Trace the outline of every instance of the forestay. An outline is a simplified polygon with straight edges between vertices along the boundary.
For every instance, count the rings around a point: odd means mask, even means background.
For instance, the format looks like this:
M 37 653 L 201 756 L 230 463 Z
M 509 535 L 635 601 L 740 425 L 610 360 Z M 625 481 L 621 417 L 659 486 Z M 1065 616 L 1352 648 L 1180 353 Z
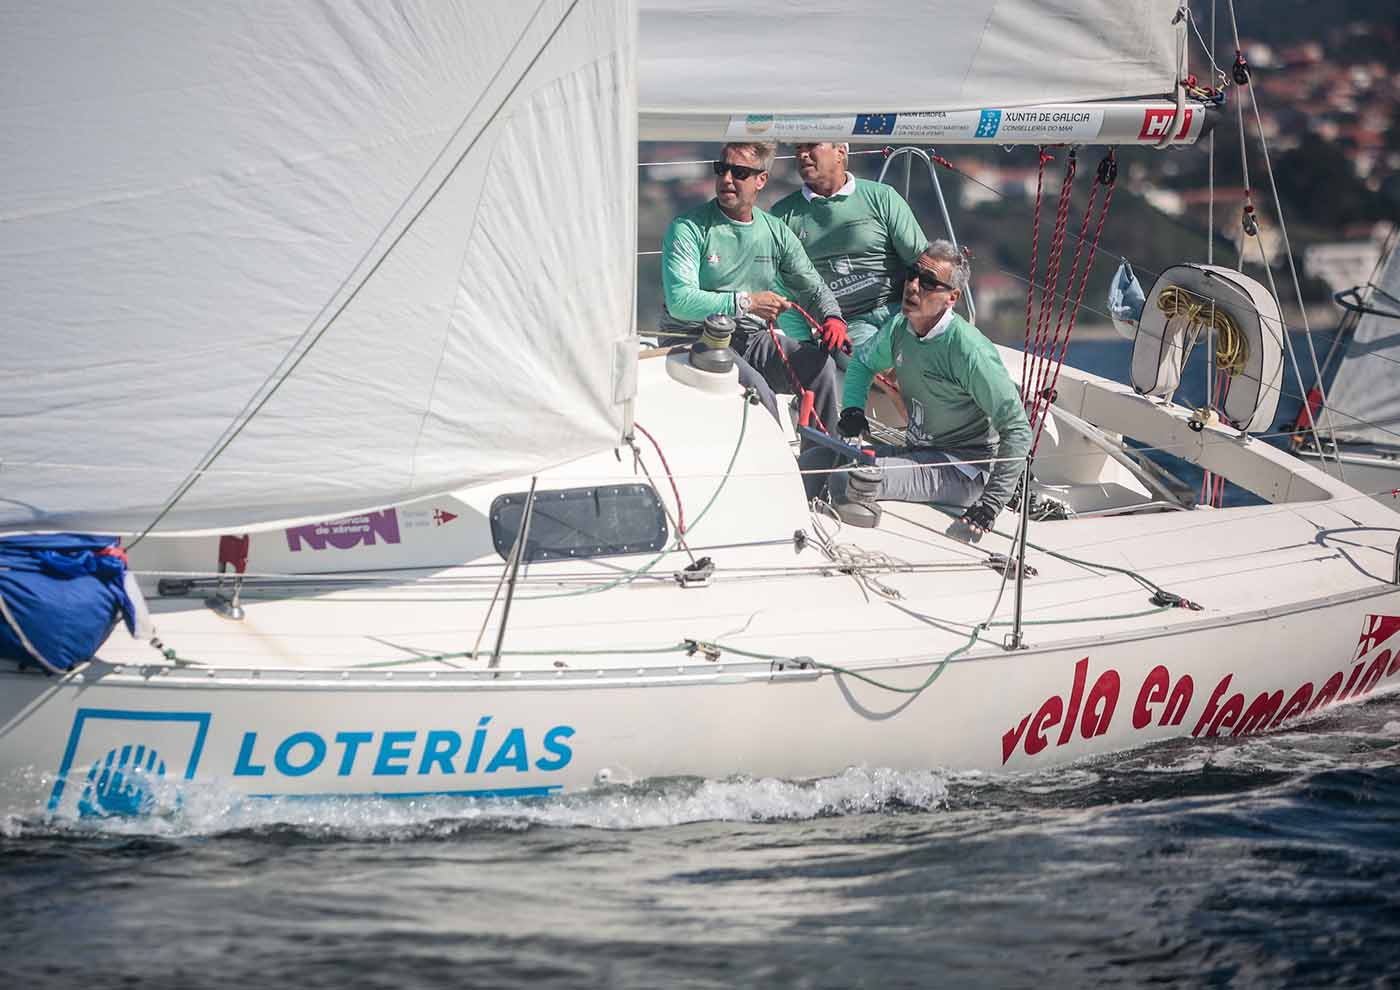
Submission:
M 1322 417 L 1322 423 L 1331 425 L 1338 441 L 1378 444 L 1393 447 L 1400 444 L 1400 392 L 1395 387 L 1396 364 L 1400 361 L 1400 320 L 1391 314 L 1400 313 L 1400 250 L 1392 251 L 1376 284 L 1378 290 L 1369 294 L 1368 311 L 1360 317 L 1328 394 L 1330 417 Z
M 1179 7 L 1175 0 L 970 0 L 966 3 L 934 5 L 910 0 L 881 4 L 878 11 L 834 0 L 694 3 L 689 0 L 641 0 L 641 129 L 644 140 L 733 133 L 733 117 L 761 134 L 766 115 L 862 115 L 880 128 L 891 126 L 894 114 L 1004 108 L 1170 94 L 1176 89 L 1185 24 L 1174 22 Z
M 163 519 L 162 530 L 225 529 L 295 517 L 321 518 L 534 471 L 615 444 L 625 430 L 634 386 L 635 122 L 635 9 L 630 0 L 412 0 L 391 4 L 242 0 L 206 4 L 147 0 L 85 6 L 80 17 L 64 4 L 7 5 L 0 18 L 0 416 L 0 529 L 143 530 L 204 463 L 211 466 Z

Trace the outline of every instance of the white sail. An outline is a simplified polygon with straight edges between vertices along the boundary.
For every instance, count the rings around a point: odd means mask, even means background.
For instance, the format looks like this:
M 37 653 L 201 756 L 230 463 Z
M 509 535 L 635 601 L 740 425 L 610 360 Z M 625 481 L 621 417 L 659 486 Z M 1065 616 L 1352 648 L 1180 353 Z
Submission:
M 1319 417 L 1323 426 L 1330 422 L 1338 441 L 1377 444 L 1389 447 L 1400 446 L 1400 393 L 1395 386 L 1397 366 L 1400 362 L 1400 318 L 1388 314 L 1400 314 L 1400 249 L 1391 252 L 1376 284 L 1377 291 L 1362 295 L 1371 310 L 1360 317 L 1328 393 L 1330 416 Z
M 1177 0 L 972 0 L 966 3 L 933 5 L 905 0 L 880 5 L 878 10 L 833 0 L 755 3 L 641 0 L 641 130 L 643 139 L 734 136 L 746 123 L 751 134 L 763 135 L 765 118 L 774 115 L 871 115 L 892 126 L 891 115 L 1000 108 L 1170 94 L 1176 88 L 1185 23 L 1176 23 Z M 829 129 L 825 121 L 813 120 L 822 137 Z M 869 133 L 857 125 L 850 136 Z
M 328 0 L 236 0 L 207 4 L 146 0 L 131 4 L 9 4 L 0 15 L 0 523 L 0 529 L 144 529 L 202 464 L 210 465 L 162 521 L 162 530 L 225 529 L 290 517 L 336 514 L 530 472 L 615 444 L 624 430 L 634 381 L 635 123 L 635 9 L 630 0 L 425 0 L 351 6 Z

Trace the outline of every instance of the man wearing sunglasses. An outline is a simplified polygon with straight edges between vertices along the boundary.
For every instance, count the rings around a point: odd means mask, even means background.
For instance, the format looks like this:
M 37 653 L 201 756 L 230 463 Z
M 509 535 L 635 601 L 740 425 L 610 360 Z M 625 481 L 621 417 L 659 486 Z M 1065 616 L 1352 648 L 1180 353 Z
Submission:
M 874 372 L 893 367 L 909 417 L 905 446 L 874 445 L 882 473 L 873 499 L 932 503 L 963 511 L 948 530 L 950 535 L 974 543 L 993 525 L 1021 478 L 1032 437 L 1020 395 L 993 344 L 953 310 L 970 276 L 970 263 L 950 242 L 940 239 L 930 245 L 907 272 L 900 313 L 887 320 L 864 357 L 854 357 L 846 373 L 839 433 L 856 444 L 869 427 L 863 410 Z M 839 511 L 849 495 L 846 474 L 805 474 L 810 498 L 829 480 L 832 499 Z M 820 470 L 835 466 L 836 455 L 820 447 L 802 456 L 803 469 Z M 869 518 L 874 514 L 855 512 L 852 516 Z
M 778 411 L 771 393 L 793 393 L 792 372 L 803 387 L 814 392 L 814 411 L 828 430 L 833 430 L 839 409 L 836 370 L 828 352 L 815 344 L 768 333 L 767 325 L 792 304 L 775 290 L 780 281 L 834 340 L 845 341 L 845 326 L 839 306 L 790 229 L 754 205 L 765 184 L 777 146 L 766 143 L 727 143 L 714 167 L 716 198 L 673 219 L 663 240 L 663 330 L 699 331 L 706 317 L 716 314 L 732 316 L 739 327 L 730 345 L 740 358 L 740 382 L 757 387 L 776 417 Z
M 845 317 L 850 343 L 857 354 L 862 353 L 886 320 L 899 311 L 905 273 L 929 243 L 907 203 L 892 186 L 857 178 L 847 172 L 848 144 L 823 142 L 796 144 L 796 161 L 804 186 L 776 203 L 771 212 L 795 233 L 818 272 L 833 293 Z M 779 328 L 799 341 L 811 337 L 807 323 L 791 312 L 782 315 Z

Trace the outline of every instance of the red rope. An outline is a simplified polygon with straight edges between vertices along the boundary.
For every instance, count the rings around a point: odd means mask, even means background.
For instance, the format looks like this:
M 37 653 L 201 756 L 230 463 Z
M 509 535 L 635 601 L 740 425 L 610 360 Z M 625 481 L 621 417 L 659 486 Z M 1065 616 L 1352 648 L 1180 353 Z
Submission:
M 1106 191 L 1076 295 L 1074 306 L 1069 313 L 1069 320 L 1055 358 L 1054 371 L 1048 389 L 1043 390 L 1045 407 L 1036 428 L 1032 449 L 1033 457 L 1044 423 L 1044 416 L 1054 392 L 1073 329 L 1082 301 L 1116 185 L 1116 160 L 1114 151 L 1110 150 L 1100 167 L 1099 173 L 1095 179 L 1095 186 L 1103 185 Z M 1089 208 L 1085 210 L 1086 224 L 1082 227 L 1080 243 L 1076 251 L 1076 266 L 1080 249 L 1083 245 L 1083 232 L 1087 227 Z M 1074 274 L 1073 269 L 1067 287 L 1066 299 L 1073 286 Z M 1091 190 L 1090 208 L 1092 207 L 1093 195 Z
M 1047 358 L 1039 367 L 1039 374 L 1032 397 L 1032 427 L 1037 425 L 1037 417 L 1044 418 L 1050 401 L 1045 390 L 1053 366 L 1056 378 L 1068 336 L 1063 336 L 1064 322 L 1071 294 L 1074 290 L 1088 230 L 1098 195 L 1099 183 L 1097 177 L 1091 184 L 1071 266 L 1066 282 L 1066 292 L 1060 297 L 1053 334 L 1048 337 Z M 1087 265 L 1085 271 L 1087 277 L 1088 271 Z
M 1054 299 L 1058 292 L 1060 263 L 1074 178 L 1077 170 L 1077 155 L 1071 150 L 1068 160 L 1060 194 L 1047 264 L 1038 319 L 1033 358 L 1033 373 L 1046 358 L 1047 333 Z M 1028 412 L 1035 410 L 1035 393 L 1023 396 L 1023 404 L 1029 400 Z
M 683 535 L 686 531 L 685 520 L 682 500 L 676 483 L 666 458 L 659 444 L 650 432 L 634 420 L 633 424 L 651 443 L 658 455 L 671 485 L 676 502 L 677 510 L 677 523 L 678 535 Z
M 771 319 L 768 323 L 768 329 L 775 348 L 787 371 L 790 380 L 801 403 L 800 408 L 805 408 L 813 399 L 807 398 L 812 395 L 802 384 L 800 378 L 791 365 L 779 341 L 775 323 Z M 804 309 L 794 301 L 790 306 L 803 316 L 813 330 L 821 330 L 821 325 Z M 821 431 L 825 433 L 829 432 L 818 413 L 812 408 L 812 415 Z M 803 421 L 800 425 L 807 425 Z
M 1023 349 L 1021 392 L 1023 403 L 1027 393 L 1028 371 L 1031 364 L 1030 352 L 1031 348 L 1032 314 L 1038 253 L 1041 209 L 1043 198 L 1043 183 L 1046 164 L 1053 159 L 1042 145 L 1039 149 L 1039 163 L 1034 208 L 1032 242 L 1027 294 L 1025 338 Z

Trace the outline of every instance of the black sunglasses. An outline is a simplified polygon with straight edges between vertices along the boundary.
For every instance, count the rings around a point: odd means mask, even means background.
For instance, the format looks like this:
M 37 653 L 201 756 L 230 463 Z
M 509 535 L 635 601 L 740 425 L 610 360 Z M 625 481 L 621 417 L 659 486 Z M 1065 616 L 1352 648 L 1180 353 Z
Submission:
M 928 271 L 915 266 L 909 269 L 906 275 L 906 282 L 910 280 L 917 280 L 921 289 L 925 291 L 932 292 L 940 290 L 955 291 L 955 286 L 944 282 Z
M 715 161 L 712 166 L 715 176 L 722 176 L 727 172 L 731 172 L 737 181 L 743 181 L 767 171 L 766 169 L 739 165 L 721 161 Z

